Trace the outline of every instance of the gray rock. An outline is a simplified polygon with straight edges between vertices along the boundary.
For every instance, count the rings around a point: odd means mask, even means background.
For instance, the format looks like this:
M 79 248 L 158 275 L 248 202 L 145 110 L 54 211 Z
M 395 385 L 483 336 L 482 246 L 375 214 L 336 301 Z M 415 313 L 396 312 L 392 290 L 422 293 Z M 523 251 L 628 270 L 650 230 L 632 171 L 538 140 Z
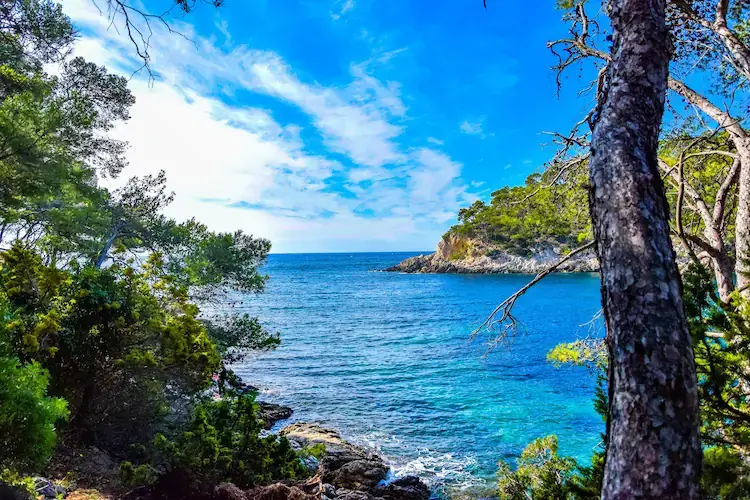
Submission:
M 66 489 L 53 483 L 48 479 L 41 477 L 34 477 L 35 490 L 38 495 L 46 499 L 66 498 L 67 494 Z
M 416 476 L 406 476 L 395 480 L 387 485 L 376 488 L 374 495 L 382 497 L 386 500 L 428 500 L 430 496 L 430 488 Z
M 272 403 L 258 402 L 259 408 L 258 416 L 264 423 L 264 428 L 267 430 L 271 429 L 276 422 L 290 418 L 294 411 L 289 407 Z
M 388 468 L 381 460 L 356 460 L 344 464 L 338 469 L 324 475 L 324 479 L 337 487 L 355 490 L 371 491 L 375 489 L 382 480 L 387 476 Z
M 270 485 L 257 487 L 247 491 L 245 496 L 249 500 L 318 500 L 316 496 L 308 494 L 294 486 L 290 486 L 280 483 L 276 483 Z
M 337 490 L 334 500 L 376 500 L 376 497 L 366 492 L 362 491 L 352 490 L 342 488 Z
M 328 483 L 324 483 L 323 486 L 323 494 L 331 498 L 335 497 L 336 495 L 336 488 L 332 485 Z
M 281 430 L 280 434 L 285 437 L 296 447 L 303 448 L 321 444 L 325 445 L 325 452 L 321 458 L 317 473 L 323 484 L 319 494 L 330 499 L 341 500 L 364 500 L 383 499 L 388 494 L 388 500 L 426 500 L 430 495 L 429 487 L 414 476 L 398 479 L 387 485 L 381 485 L 388 472 L 388 466 L 379 456 L 363 448 L 346 441 L 337 432 L 313 423 L 295 423 Z
M 319 444 L 325 445 L 325 454 L 320 462 L 323 469 L 328 472 L 337 470 L 346 463 L 358 460 L 382 461 L 378 456 L 358 446 L 347 442 L 335 431 L 324 428 L 318 424 L 312 423 L 295 423 L 283 429 L 280 434 L 290 440 L 292 446 L 309 447 Z
M 214 490 L 214 500 L 244 500 L 248 497 L 245 492 L 235 485 L 231 483 L 220 483 Z

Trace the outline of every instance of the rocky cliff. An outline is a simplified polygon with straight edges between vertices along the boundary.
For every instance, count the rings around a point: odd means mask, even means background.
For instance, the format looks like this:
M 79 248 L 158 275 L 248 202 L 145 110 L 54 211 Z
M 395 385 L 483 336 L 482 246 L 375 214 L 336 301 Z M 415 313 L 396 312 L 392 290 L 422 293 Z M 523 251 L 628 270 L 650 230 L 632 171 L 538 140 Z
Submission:
M 546 244 L 529 249 L 527 255 L 517 255 L 479 241 L 454 235 L 446 235 L 439 243 L 435 253 L 417 256 L 407 259 L 395 266 L 389 267 L 384 271 L 412 273 L 454 273 L 479 274 L 523 273 L 536 274 L 556 262 L 564 256 L 564 248 Z M 598 272 L 599 266 L 593 251 L 586 251 L 573 257 L 558 268 L 559 272 Z

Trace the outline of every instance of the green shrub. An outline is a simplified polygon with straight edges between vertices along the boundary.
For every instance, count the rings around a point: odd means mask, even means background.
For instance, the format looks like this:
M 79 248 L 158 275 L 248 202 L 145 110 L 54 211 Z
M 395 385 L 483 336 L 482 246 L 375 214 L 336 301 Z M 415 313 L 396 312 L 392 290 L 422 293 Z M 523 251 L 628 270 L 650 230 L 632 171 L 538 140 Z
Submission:
M 189 425 L 171 439 L 161 434 L 157 435 L 154 443 L 158 453 L 157 462 L 165 462 L 168 469 L 182 471 L 201 483 L 216 484 L 226 481 L 230 481 L 240 487 L 245 488 L 279 479 L 300 479 L 306 476 L 307 472 L 302 463 L 285 438 L 274 435 L 261 437 L 262 424 L 257 415 L 257 406 L 252 395 L 243 395 L 202 403 L 195 408 Z
M 17 358 L 7 357 L 0 357 L 0 451 L 0 470 L 4 475 L 9 474 L 35 471 L 44 466 L 52 454 L 56 440 L 55 425 L 57 421 L 68 417 L 67 404 L 63 399 L 47 397 L 48 373 L 36 363 L 22 364 Z
M 509 464 L 503 461 L 499 462 L 498 477 L 498 493 L 500 498 L 506 500 L 526 500 L 530 498 L 537 500 L 563 500 L 567 498 L 567 489 L 566 482 L 572 474 L 576 465 L 575 461 L 568 457 L 560 457 L 557 452 L 558 448 L 557 437 L 553 435 L 537 439 L 531 443 L 525 448 L 517 462 L 517 469 L 513 471 Z
M 149 464 L 143 464 L 136 467 L 131 461 L 125 461 L 120 464 L 119 473 L 121 483 L 127 486 L 132 486 L 149 485 L 153 483 L 157 480 L 157 475 L 155 470 Z
M 298 456 L 303 457 L 313 457 L 319 461 L 326 453 L 326 448 L 324 443 L 318 443 L 313 445 L 305 447 L 301 449 L 297 452 Z
M 167 414 L 172 401 L 197 394 L 211 386 L 211 375 L 220 368 L 220 355 L 199 317 L 200 309 L 189 301 L 182 287 L 153 276 L 150 261 L 137 270 L 131 267 L 113 265 L 105 269 L 89 267 L 68 271 L 60 270 L 44 264 L 39 253 L 18 244 L 0 255 L 0 295 L 10 312 L 0 319 L 0 339 L 14 355 L 23 360 L 37 362 L 50 372 L 50 394 L 66 398 L 74 416 L 69 427 L 89 443 L 118 453 L 132 443 L 152 441 L 155 429 Z
M 715 446 L 704 450 L 703 465 L 701 480 L 701 489 L 706 498 L 712 498 L 724 500 L 738 500 L 750 498 L 750 472 L 744 457 L 739 451 L 726 447 Z

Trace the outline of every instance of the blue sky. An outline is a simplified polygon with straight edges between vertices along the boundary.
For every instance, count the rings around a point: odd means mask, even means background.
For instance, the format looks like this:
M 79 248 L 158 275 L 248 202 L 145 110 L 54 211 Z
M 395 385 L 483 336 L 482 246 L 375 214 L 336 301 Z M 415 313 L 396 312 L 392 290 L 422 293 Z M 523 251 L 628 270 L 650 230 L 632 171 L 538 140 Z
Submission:
M 227 0 L 219 10 L 204 6 L 174 24 L 187 38 L 168 34 L 156 25 L 151 52 L 157 77 L 151 84 L 143 72 L 132 76 L 131 87 L 137 99 L 130 122 L 119 125 L 113 133 L 130 142 L 129 165 L 121 178 L 165 170 L 177 198 L 168 214 L 180 219 L 195 217 L 218 231 L 239 229 L 271 239 L 275 252 L 321 252 L 430 250 L 455 219 L 456 210 L 507 184 L 519 184 L 552 155 L 542 131 L 564 130 L 584 114 L 590 100 L 574 98 L 579 82 L 573 80 L 558 100 L 546 41 L 566 34 L 553 0 L 529 4 L 491 0 L 486 11 L 479 0 L 388 1 L 360 0 Z M 111 24 L 91 0 L 63 0 L 63 7 L 82 34 L 75 53 L 129 76 L 137 65 L 133 49 L 117 22 Z M 159 3 L 145 2 L 148 9 Z

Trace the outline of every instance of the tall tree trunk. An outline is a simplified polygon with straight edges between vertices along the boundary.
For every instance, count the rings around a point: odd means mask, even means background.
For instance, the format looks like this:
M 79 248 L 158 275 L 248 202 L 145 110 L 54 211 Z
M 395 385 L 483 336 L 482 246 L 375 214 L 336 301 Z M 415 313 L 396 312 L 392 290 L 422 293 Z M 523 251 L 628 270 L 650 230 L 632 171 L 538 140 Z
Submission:
M 744 298 L 750 298 L 750 137 L 746 136 L 742 138 L 735 138 L 734 141 L 740 161 L 738 204 L 736 214 L 735 232 L 736 258 L 735 269 L 738 289 Z
M 593 131 L 590 164 L 590 205 L 602 276 L 602 289 L 610 363 L 609 386 L 610 393 L 609 438 L 602 499 L 648 498 L 692 500 L 700 498 L 698 485 L 701 457 L 698 435 L 698 405 L 696 376 L 691 342 L 681 299 L 681 283 L 669 234 L 667 202 L 657 164 L 657 146 L 667 84 L 669 52 L 663 0 L 612 0 L 608 7 L 614 34 L 613 59 L 609 68 L 607 89 Z

